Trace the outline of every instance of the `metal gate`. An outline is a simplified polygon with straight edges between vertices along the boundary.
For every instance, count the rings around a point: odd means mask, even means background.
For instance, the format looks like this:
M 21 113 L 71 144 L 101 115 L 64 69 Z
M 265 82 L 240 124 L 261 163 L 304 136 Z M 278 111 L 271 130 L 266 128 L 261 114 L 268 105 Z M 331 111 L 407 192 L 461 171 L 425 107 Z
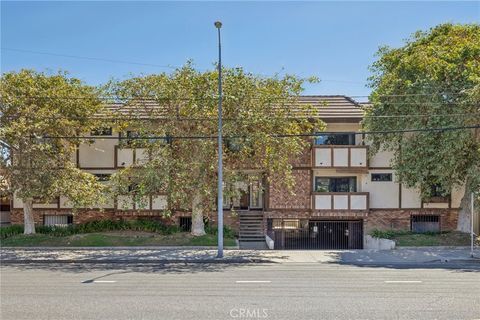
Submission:
M 363 249 L 363 224 L 361 220 L 351 221 L 340 220 L 336 221 L 311 221 L 306 224 L 298 228 L 286 229 L 287 228 L 273 230 L 272 234 L 274 238 L 274 248 L 277 249 Z

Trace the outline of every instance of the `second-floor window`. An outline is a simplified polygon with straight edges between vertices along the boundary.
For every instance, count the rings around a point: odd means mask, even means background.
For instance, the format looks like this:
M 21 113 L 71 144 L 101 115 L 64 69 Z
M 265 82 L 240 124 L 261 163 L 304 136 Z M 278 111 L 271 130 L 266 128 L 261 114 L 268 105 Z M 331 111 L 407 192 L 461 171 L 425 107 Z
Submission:
M 447 198 L 450 196 L 449 192 L 447 192 L 444 190 L 440 184 L 432 184 L 430 188 L 431 188 L 430 195 L 433 198 Z
M 110 127 L 103 127 L 95 129 L 91 132 L 92 137 L 93 136 L 111 136 L 112 134 L 112 128 Z
M 356 183 L 356 177 L 315 177 L 315 184 L 314 188 L 315 192 L 357 192 Z
M 355 145 L 355 134 L 353 133 L 343 134 L 326 134 L 318 133 L 320 134 L 316 135 L 315 142 L 316 145 Z

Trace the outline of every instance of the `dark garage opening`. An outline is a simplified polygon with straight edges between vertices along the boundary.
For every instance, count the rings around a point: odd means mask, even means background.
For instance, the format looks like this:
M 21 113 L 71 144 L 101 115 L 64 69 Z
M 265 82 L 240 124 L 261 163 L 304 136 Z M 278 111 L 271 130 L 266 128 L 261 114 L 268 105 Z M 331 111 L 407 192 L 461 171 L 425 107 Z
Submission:
M 332 220 L 334 221 L 318 220 L 276 219 L 272 219 L 268 223 L 268 233 L 274 242 L 274 249 L 363 249 L 363 222 L 360 220 Z

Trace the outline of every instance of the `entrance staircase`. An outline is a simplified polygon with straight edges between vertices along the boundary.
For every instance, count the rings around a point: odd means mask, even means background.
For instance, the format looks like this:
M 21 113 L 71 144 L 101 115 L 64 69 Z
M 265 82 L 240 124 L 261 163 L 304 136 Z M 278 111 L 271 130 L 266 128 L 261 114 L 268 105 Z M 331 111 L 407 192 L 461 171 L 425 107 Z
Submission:
M 266 249 L 263 220 L 263 211 L 238 211 L 239 219 L 239 240 L 241 248 L 258 249 Z

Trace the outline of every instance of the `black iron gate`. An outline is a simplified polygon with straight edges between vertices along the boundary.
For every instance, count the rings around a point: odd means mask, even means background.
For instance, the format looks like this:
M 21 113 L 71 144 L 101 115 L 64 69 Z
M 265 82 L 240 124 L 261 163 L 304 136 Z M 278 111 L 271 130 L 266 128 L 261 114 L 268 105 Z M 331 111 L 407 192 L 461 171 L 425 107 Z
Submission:
M 271 234 L 274 238 L 274 248 L 277 249 L 363 249 L 363 230 L 362 221 L 347 221 L 343 220 L 335 221 L 323 221 L 308 221 L 308 223 L 298 228 L 285 228 L 272 230 Z

